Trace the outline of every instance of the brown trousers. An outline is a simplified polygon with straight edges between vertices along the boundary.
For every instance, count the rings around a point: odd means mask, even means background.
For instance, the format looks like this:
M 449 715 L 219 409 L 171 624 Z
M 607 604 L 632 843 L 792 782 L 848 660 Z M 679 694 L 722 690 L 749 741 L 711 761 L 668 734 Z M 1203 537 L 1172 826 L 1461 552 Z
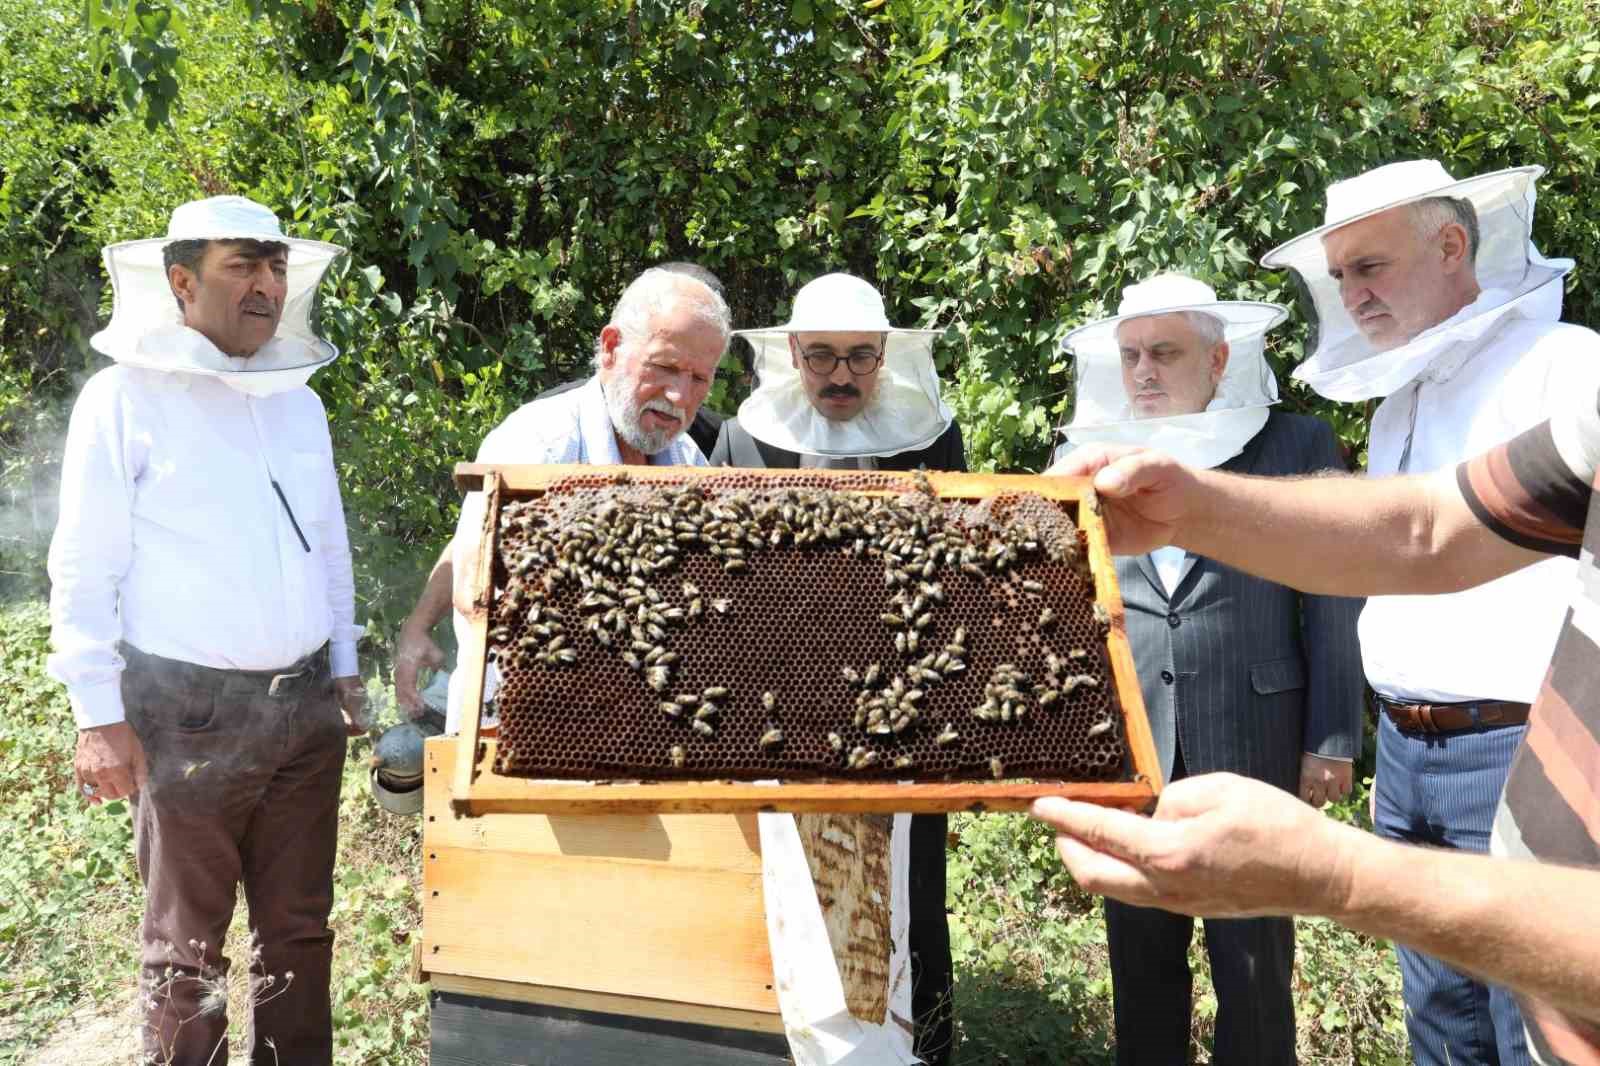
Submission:
M 133 805 L 137 863 L 146 892 L 141 955 L 141 1000 L 145 1008 L 144 1049 L 147 1062 L 210 1066 L 226 1063 L 226 978 L 230 961 L 221 954 L 240 883 L 244 886 L 253 944 L 249 967 L 252 1010 L 251 1063 L 314 1066 L 331 1063 L 330 969 L 333 937 L 329 928 L 339 795 L 346 736 L 331 681 L 325 649 L 301 663 L 307 670 L 268 695 L 271 675 L 213 670 L 144 654 L 126 644 L 122 689 L 129 722 L 145 748 L 150 776 Z

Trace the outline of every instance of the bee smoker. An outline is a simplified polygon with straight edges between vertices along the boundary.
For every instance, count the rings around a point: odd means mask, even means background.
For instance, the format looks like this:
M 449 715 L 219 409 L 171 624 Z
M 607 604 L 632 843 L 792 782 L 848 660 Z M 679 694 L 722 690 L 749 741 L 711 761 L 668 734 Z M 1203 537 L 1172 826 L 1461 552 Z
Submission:
M 437 712 L 430 712 L 417 720 L 400 723 L 387 729 L 376 741 L 369 763 L 369 778 L 371 790 L 378 804 L 389 812 L 400 815 L 415 815 L 421 813 L 423 801 L 423 770 L 424 740 L 443 733 L 443 722 Z

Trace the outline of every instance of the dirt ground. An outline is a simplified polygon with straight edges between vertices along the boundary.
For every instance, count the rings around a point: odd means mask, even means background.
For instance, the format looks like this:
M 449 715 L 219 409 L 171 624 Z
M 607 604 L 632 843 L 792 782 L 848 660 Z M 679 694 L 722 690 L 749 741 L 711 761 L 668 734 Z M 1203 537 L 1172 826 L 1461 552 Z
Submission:
M 138 1066 L 138 1018 L 133 1009 L 132 995 L 123 1000 L 83 1007 L 57 1025 L 46 1043 L 32 1052 L 24 1061 L 34 1066 Z M 0 1035 L 0 1045 L 4 1045 L 5 1039 Z

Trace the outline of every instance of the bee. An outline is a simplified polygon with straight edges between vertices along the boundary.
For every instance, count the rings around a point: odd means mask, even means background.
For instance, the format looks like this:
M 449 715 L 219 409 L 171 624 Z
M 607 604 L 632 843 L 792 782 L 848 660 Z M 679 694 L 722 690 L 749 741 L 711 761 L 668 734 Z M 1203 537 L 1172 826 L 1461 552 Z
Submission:
M 935 739 L 935 743 L 940 747 L 947 747 L 960 739 L 960 735 L 953 725 L 947 723 Z
M 973 717 L 986 722 L 991 722 L 999 720 L 1001 712 L 999 704 L 991 697 L 982 704 L 972 708 L 969 713 Z
M 613 643 L 613 638 L 612 634 L 603 628 L 597 627 L 590 632 L 596 642 L 605 647 L 610 647 Z
M 637 671 L 643 669 L 643 663 L 637 655 L 630 651 L 624 651 L 621 657 L 626 665 L 632 670 Z
M 780 728 L 774 727 L 765 731 L 759 739 L 759 745 L 764 751 L 783 744 L 784 736 Z
M 1041 610 L 1037 624 L 1038 628 L 1044 629 L 1053 627 L 1057 621 L 1057 615 L 1051 607 L 1046 607 Z
M 1086 649 L 1080 648 L 1074 648 L 1069 651 L 1068 658 L 1072 660 L 1082 660 L 1088 657 L 1088 653 Z
M 683 709 L 679 704 L 674 701 L 662 701 L 658 703 L 659 709 L 669 717 L 676 719 L 680 718 L 682 713 Z
M 720 713 L 719 709 L 716 705 L 709 703 L 703 703 L 698 706 L 693 716 L 694 720 L 708 720 L 716 716 Z
M 1038 580 L 1027 579 L 1022 582 L 1022 586 L 1025 591 L 1034 595 L 1041 595 L 1044 590 L 1044 586 Z
M 841 735 L 831 732 L 826 735 L 826 739 L 829 746 L 834 752 L 838 752 L 842 750 L 843 746 L 843 741 Z
M 1111 621 L 1108 609 L 1101 602 L 1096 602 L 1093 606 L 1093 615 L 1096 622 L 1100 627 L 1105 628 L 1109 627 Z
M 729 694 L 728 688 L 721 686 L 710 686 L 703 689 L 702 694 L 702 698 L 706 700 L 722 700 L 727 698 Z
M 921 586 L 923 593 L 936 604 L 942 605 L 946 603 L 946 597 L 941 583 L 937 582 L 930 584 L 925 584 Z
M 846 682 L 853 685 L 860 685 L 862 682 L 862 676 L 852 667 L 846 664 L 841 671 L 841 675 Z
M 959 625 L 952 637 L 952 644 L 957 648 L 964 648 L 966 640 L 966 630 L 964 625 Z M 960 654 L 957 652 L 952 652 L 952 654 Z
M 652 646 L 644 656 L 644 662 L 648 665 L 652 665 L 657 664 L 662 657 L 666 654 L 665 649 L 659 646 Z
M 863 685 L 869 686 L 875 684 L 878 680 L 881 674 L 881 668 L 879 662 L 872 662 L 867 668 L 862 680 Z
M 964 561 L 959 564 L 960 571 L 969 576 L 980 580 L 984 579 L 986 575 L 980 566 L 971 562 Z
M 892 767 L 898 769 L 914 768 L 915 764 L 913 757 L 909 755 L 900 755 L 893 760 Z
M 670 680 L 670 672 L 668 668 L 663 666 L 652 666 L 646 672 L 646 681 L 651 689 L 658 692 L 663 691 L 667 686 Z
M 697 718 L 691 721 L 690 725 L 696 733 L 705 736 L 715 736 L 715 728 L 709 721 Z
M 762 692 L 761 701 L 764 710 L 770 714 L 774 712 L 776 708 L 776 697 L 774 693 L 770 691 Z
M 1086 674 L 1081 674 L 1074 679 L 1078 685 L 1087 688 L 1098 688 L 1100 684 L 1099 680 L 1094 676 Z
M 564 665 L 571 665 L 577 662 L 577 653 L 572 649 L 568 648 L 564 648 L 554 653 L 554 660 Z
M 898 652 L 904 655 L 908 650 L 908 641 L 906 632 L 900 631 L 895 634 L 895 645 Z
M 1046 709 L 1056 704 L 1059 700 L 1061 694 L 1058 690 L 1048 689 L 1039 694 L 1037 701 L 1040 708 Z
M 686 616 L 690 620 L 695 620 L 700 618 L 704 612 L 704 604 L 702 598 L 696 597 L 690 601 Z
M 1111 719 L 1102 719 L 1089 727 L 1087 731 L 1087 736 L 1091 738 L 1100 736 L 1110 731 L 1113 727 L 1113 723 Z
M 996 756 L 989 759 L 989 768 L 991 775 L 997 780 L 1004 778 L 1004 763 L 1000 757 Z
M 847 768 L 854 770 L 867 769 L 877 764 L 880 759 L 879 753 L 875 750 L 859 746 L 851 750 L 847 760 Z
M 693 600 L 700 598 L 701 594 L 699 588 L 692 582 L 688 581 L 684 581 L 681 587 L 683 596 L 687 599 Z
M 906 619 L 899 614 L 891 612 L 880 613 L 879 618 L 885 625 L 896 628 L 903 627 L 906 625 Z
M 912 624 L 916 630 L 925 630 L 934 622 L 934 617 L 932 613 L 926 613 L 915 619 Z
M 920 633 L 914 629 L 906 633 L 906 652 L 910 654 L 916 654 L 918 650 L 920 641 Z
M 749 571 L 748 564 L 743 558 L 731 558 L 724 562 L 723 567 L 724 571 L 730 573 L 741 573 Z
M 716 598 L 711 601 L 711 606 L 719 615 L 726 615 L 731 608 L 731 600 L 724 598 Z

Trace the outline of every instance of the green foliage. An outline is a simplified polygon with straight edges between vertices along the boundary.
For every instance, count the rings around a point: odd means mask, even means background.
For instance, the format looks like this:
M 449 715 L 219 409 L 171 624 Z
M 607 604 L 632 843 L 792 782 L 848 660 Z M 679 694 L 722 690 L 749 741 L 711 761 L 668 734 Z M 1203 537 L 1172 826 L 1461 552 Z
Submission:
M 1536 233 L 1545 249 L 1587 261 L 1600 251 L 1600 212 L 1583 193 L 1595 174 L 1600 39 L 1579 0 L 1543 0 L 1489 11 L 1478 3 L 1214 1 L 1175 8 L 1126 0 L 752 4 L 747 0 L 542 0 L 503 8 L 473 0 L 192 0 L 182 5 L 144 0 L 0 0 L 0 455 L 0 484 L 11 500 L 0 529 L 3 580 L 35 584 L 56 454 L 67 400 L 100 361 L 85 344 L 107 304 L 96 256 L 101 243 L 159 232 L 172 205 L 199 194 L 240 191 L 274 204 L 299 232 L 351 247 L 324 300 L 326 328 L 347 354 L 314 381 L 329 406 L 357 548 L 362 615 L 388 634 L 414 594 L 421 567 L 449 530 L 456 498 L 447 473 L 503 415 L 542 387 L 583 374 L 593 335 L 627 278 L 663 258 L 694 258 L 722 274 L 741 325 L 780 317 L 797 285 L 823 270 L 847 268 L 878 279 L 899 321 L 947 327 L 939 359 L 976 466 L 1038 468 L 1071 392 L 1055 342 L 1065 329 L 1112 308 L 1123 285 L 1158 269 L 1187 268 L 1236 296 L 1294 301 L 1289 280 L 1253 266 L 1266 249 L 1318 221 L 1327 182 L 1395 158 L 1436 155 L 1461 174 L 1534 161 L 1548 167 Z M 1358 461 L 1364 446 L 1364 412 L 1324 402 L 1286 380 L 1304 340 L 1302 325 L 1280 331 L 1270 352 L 1290 408 L 1329 417 Z M 1597 295 L 1581 273 L 1569 283 L 1570 318 L 1591 319 Z M 730 409 L 748 382 L 731 359 L 712 401 Z

